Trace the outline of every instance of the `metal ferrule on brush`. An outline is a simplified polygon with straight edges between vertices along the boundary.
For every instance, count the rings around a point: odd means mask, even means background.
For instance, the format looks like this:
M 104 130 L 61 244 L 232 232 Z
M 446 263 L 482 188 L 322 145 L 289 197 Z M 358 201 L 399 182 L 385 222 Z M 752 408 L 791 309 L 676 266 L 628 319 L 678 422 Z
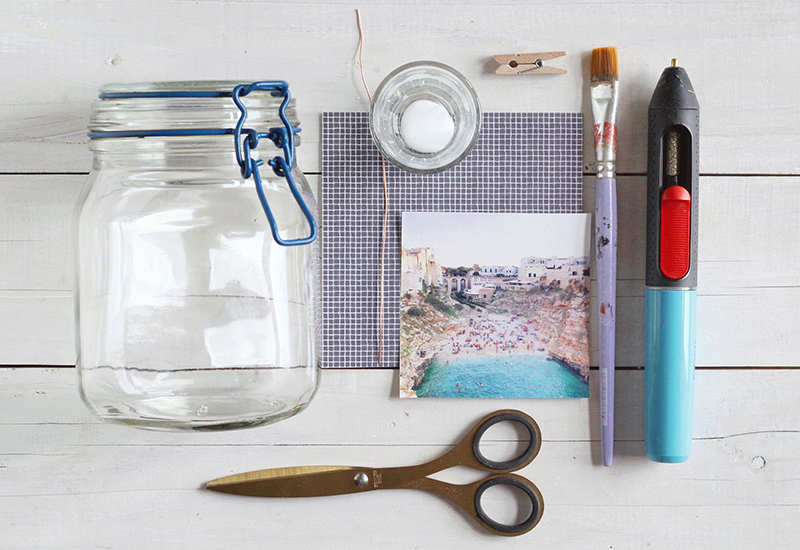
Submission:
M 595 83 L 591 84 L 591 95 L 593 112 L 597 178 L 614 178 L 616 173 L 616 160 L 617 132 L 616 119 L 618 100 L 618 90 L 619 82 L 615 80 Z

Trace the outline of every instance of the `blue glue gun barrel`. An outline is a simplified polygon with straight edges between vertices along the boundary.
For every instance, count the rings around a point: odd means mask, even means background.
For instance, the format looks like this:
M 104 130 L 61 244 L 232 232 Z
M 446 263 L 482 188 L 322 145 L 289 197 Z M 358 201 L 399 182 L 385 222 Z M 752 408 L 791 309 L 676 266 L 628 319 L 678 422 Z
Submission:
M 646 289 L 645 410 L 645 438 L 647 455 L 652 461 L 672 463 L 687 461 L 691 451 L 695 363 L 696 303 L 696 290 L 660 290 Z

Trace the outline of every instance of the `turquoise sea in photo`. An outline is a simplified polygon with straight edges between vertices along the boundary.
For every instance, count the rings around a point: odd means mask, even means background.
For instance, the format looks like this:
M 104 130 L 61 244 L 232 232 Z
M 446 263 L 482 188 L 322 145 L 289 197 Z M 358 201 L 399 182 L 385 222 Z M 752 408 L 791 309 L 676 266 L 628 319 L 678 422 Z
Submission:
M 469 397 L 492 398 L 584 398 L 589 396 L 589 380 L 583 380 L 572 370 L 545 356 L 506 355 L 501 357 L 475 357 L 453 358 L 444 363 L 434 360 L 427 369 L 422 382 L 415 390 L 418 397 Z

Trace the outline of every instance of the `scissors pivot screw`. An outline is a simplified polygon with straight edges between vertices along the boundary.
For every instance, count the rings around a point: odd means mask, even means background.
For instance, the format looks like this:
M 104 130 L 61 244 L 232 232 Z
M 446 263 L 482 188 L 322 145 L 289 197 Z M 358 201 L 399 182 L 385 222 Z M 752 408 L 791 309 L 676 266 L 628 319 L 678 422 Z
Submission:
M 354 481 L 355 485 L 359 487 L 366 487 L 369 482 L 369 478 L 366 473 L 360 472 L 354 476 Z

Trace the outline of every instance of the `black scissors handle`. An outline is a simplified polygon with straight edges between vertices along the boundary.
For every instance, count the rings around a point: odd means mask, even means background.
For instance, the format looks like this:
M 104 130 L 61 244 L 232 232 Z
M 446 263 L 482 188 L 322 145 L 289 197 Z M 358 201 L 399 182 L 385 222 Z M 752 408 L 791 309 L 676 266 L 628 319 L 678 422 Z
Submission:
M 474 517 L 481 523 L 484 528 L 493 533 L 504 536 L 514 536 L 526 533 L 535 527 L 543 516 L 544 508 L 543 498 L 538 488 L 531 482 L 525 478 L 514 474 L 498 474 L 476 483 L 473 501 L 474 509 Z M 515 489 L 530 501 L 530 512 L 527 518 L 517 523 L 509 525 L 496 521 L 487 514 L 482 505 L 482 499 L 485 492 L 494 486 L 506 486 Z
M 530 464 L 541 448 L 541 432 L 535 421 L 525 413 L 515 410 L 499 410 L 481 419 L 455 448 L 437 459 L 419 466 L 399 469 L 402 477 L 415 480 L 403 486 L 434 492 L 452 500 L 478 521 L 486 530 L 497 535 L 510 536 L 521 535 L 533 529 L 542 517 L 544 509 L 543 497 L 537 487 L 524 477 L 511 473 Z M 507 486 L 521 493 L 521 499 L 527 498 L 530 502 L 531 511 L 527 518 L 515 525 L 506 525 L 495 520 L 487 514 L 482 504 L 482 500 L 486 491 L 498 485 Z M 481 441 L 491 427 L 502 422 L 513 422 L 524 427 L 528 434 L 528 440 L 520 454 L 507 460 L 497 461 L 486 458 L 481 449 Z M 454 466 L 469 466 L 485 470 L 494 474 L 475 483 L 461 486 L 442 482 L 426 476 Z
M 471 442 L 472 454 L 477 462 L 487 469 L 497 472 L 511 472 L 527 466 L 539 452 L 541 445 L 541 432 L 535 421 L 527 414 L 514 410 L 500 410 L 485 417 L 477 424 L 471 435 Z M 487 458 L 481 451 L 481 441 L 487 430 L 496 424 L 508 421 L 514 422 L 522 426 L 528 431 L 529 441 L 522 453 L 517 456 L 505 461 L 494 461 Z
M 489 531 L 498 535 L 513 536 L 526 533 L 535 527 L 541 519 L 544 509 L 543 497 L 537 487 L 524 477 L 509 473 L 527 466 L 537 455 L 541 446 L 541 432 L 535 421 L 528 415 L 516 410 L 500 410 L 487 416 L 478 423 L 471 435 L 471 447 L 473 458 L 486 469 L 503 473 L 498 473 L 475 484 L 473 500 L 475 518 Z M 486 432 L 493 426 L 503 422 L 513 422 L 525 428 L 529 438 L 526 446 L 519 455 L 504 461 L 495 461 L 486 457 L 481 450 L 481 441 Z M 530 502 L 530 512 L 527 518 L 517 523 L 510 525 L 498 522 L 487 514 L 482 504 L 482 500 L 486 491 L 497 486 L 505 486 L 514 489 Z

